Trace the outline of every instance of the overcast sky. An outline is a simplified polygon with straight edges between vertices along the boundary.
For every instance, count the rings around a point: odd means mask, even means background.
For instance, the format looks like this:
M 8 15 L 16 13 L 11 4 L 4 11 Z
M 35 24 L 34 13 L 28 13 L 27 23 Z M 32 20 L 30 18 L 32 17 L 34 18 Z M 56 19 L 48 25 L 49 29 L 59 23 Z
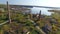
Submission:
M 0 4 L 6 4 L 6 1 L 10 2 L 8 3 L 10 4 L 23 5 L 34 5 L 39 6 L 43 6 L 56 7 L 60 7 L 60 1 L 58 0 L 0 0 Z M 41 13 L 50 14 L 52 13 L 48 13 L 46 9 L 41 9 L 45 11 L 46 12 L 41 11 L 43 12 Z M 34 9 L 33 8 L 33 10 L 34 10 Z
M 0 0 L 0 3 L 6 3 L 6 1 L 7 1 L 11 4 L 15 4 L 22 5 L 33 5 L 44 6 L 49 6 L 56 7 L 60 7 L 60 1 L 59 0 Z

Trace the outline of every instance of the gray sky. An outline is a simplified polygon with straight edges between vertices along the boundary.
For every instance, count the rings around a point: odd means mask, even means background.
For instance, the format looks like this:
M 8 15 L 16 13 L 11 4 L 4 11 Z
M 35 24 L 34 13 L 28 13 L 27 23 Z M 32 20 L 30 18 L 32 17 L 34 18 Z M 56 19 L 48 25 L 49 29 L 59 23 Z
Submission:
M 49 6 L 56 7 L 60 7 L 60 0 L 0 0 L 0 3 L 4 3 L 3 4 L 7 2 L 5 1 L 9 1 L 10 4 L 14 4 L 23 5 L 33 5 L 44 6 Z

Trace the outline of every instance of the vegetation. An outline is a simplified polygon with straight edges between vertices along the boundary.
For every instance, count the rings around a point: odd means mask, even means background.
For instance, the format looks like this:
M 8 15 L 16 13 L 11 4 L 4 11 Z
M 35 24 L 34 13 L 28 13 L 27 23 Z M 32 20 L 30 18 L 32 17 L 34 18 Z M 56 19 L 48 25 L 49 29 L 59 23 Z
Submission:
M 34 17 L 34 18 L 32 17 L 32 19 L 30 18 L 31 15 L 30 14 L 23 14 L 23 13 L 20 13 L 20 11 L 16 11 L 16 13 L 15 12 L 12 12 L 12 10 L 11 10 L 11 15 L 10 16 L 11 17 L 11 24 L 9 22 L 2 25 L 0 25 L 0 34 L 8 34 L 9 33 L 9 34 L 26 34 L 27 32 L 30 32 L 30 34 L 41 34 L 40 30 L 37 29 L 36 26 L 37 26 L 42 29 L 41 30 L 43 30 L 43 32 L 45 32 L 46 34 L 59 34 L 60 33 L 60 15 L 58 13 L 53 13 L 52 15 L 48 16 L 47 15 L 41 15 L 46 17 L 42 17 L 39 19 L 39 16 L 37 20 L 37 17 Z M 9 16 L 8 16 L 8 11 L 6 11 L 6 7 L 3 13 L 3 11 L 0 11 L 0 24 L 10 19 L 8 19 Z M 32 14 L 33 15 L 33 14 Z M 33 22 L 32 22 L 33 21 Z

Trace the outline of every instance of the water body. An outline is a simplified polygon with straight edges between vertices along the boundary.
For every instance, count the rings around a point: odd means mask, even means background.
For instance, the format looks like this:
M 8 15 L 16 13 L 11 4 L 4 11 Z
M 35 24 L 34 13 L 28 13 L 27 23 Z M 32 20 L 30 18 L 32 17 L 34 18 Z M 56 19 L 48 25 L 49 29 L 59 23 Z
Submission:
M 52 13 L 47 11 L 51 9 L 45 8 L 34 7 L 32 8 L 31 9 L 32 13 L 35 14 L 39 14 L 39 13 L 41 9 L 41 14 L 48 15 L 52 15 L 50 14 Z

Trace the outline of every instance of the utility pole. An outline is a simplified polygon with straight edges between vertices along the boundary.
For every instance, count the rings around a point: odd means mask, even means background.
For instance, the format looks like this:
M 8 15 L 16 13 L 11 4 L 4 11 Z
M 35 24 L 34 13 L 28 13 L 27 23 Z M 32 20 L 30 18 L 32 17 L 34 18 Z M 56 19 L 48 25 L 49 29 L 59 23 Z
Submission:
M 40 9 L 39 15 L 39 19 L 41 19 L 41 11 Z
M 7 0 L 7 11 L 8 11 L 9 23 L 11 23 L 10 11 L 10 8 Z

